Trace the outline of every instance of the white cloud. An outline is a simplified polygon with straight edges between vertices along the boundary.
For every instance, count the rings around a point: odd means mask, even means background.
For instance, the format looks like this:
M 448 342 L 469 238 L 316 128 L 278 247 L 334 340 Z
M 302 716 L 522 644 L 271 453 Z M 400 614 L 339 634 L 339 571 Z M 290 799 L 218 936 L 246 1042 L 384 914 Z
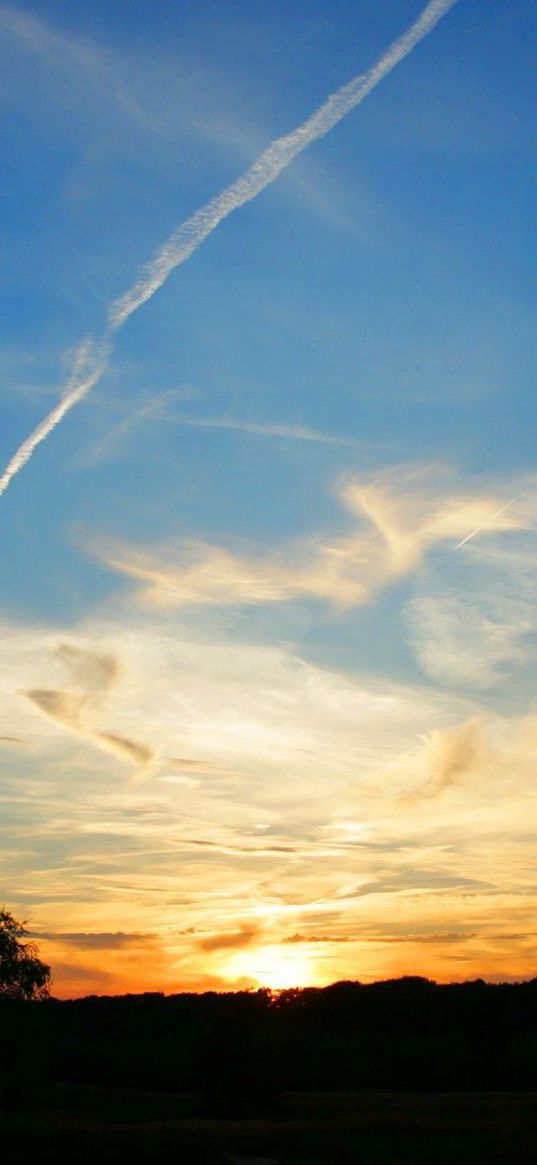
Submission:
M 144 747 L 161 757 L 164 774 L 192 764 L 200 771 L 241 774 L 241 780 L 268 778 L 286 781 L 291 772 L 323 801 L 326 781 L 354 782 L 367 779 L 417 732 L 460 713 L 461 705 L 454 699 L 449 706 L 424 692 L 380 680 L 348 678 L 308 663 L 284 648 L 262 647 L 231 641 L 209 642 L 193 637 L 186 626 L 147 621 L 140 625 L 96 622 L 65 633 L 51 629 L 5 626 L 2 637 L 4 714 L 10 733 L 47 749 L 59 742 L 58 732 L 66 729 L 95 744 L 105 737 L 143 742 Z M 267 787 L 261 795 L 276 805 L 282 789 Z M 289 787 L 290 799 L 296 804 L 300 785 Z M 71 674 L 67 688 L 62 674 L 67 663 Z
M 311 928 L 327 944 L 313 957 L 321 981 L 355 973 L 358 942 L 361 977 L 388 974 L 407 947 L 410 969 L 449 974 L 448 949 L 469 958 L 475 974 L 486 969 L 468 946 L 476 932 L 498 933 L 527 927 L 532 904 L 534 840 L 528 825 L 535 812 L 534 754 L 537 732 L 535 716 L 496 718 L 457 698 L 364 675 L 345 676 L 302 660 L 291 650 L 193 634 L 187 624 L 148 617 L 136 624 L 109 616 L 66 629 L 4 624 L 2 631 L 0 715 L 9 732 L 29 746 L 11 750 L 0 780 L 3 841 L 0 860 L 1 891 L 44 933 L 59 929 L 75 934 L 141 931 L 157 935 L 163 961 L 151 969 L 151 986 L 200 986 L 200 944 L 205 938 L 203 974 L 231 975 L 231 958 L 247 935 L 254 977 L 258 948 Z M 96 746 L 104 733 L 123 740 L 142 740 L 160 760 L 160 779 L 132 786 L 127 755 Z M 505 943 L 486 966 L 502 968 L 507 957 Z M 440 899 L 443 923 L 456 940 L 445 942 L 437 924 Z M 73 960 L 87 968 L 91 953 L 83 947 Z M 378 893 L 382 893 L 384 933 L 378 933 Z M 117 984 L 136 972 L 122 963 Z M 530 956 L 519 942 L 520 968 Z M 139 990 L 149 985 L 140 963 Z M 31 704 L 24 692 L 42 697 Z
M 527 639 L 537 633 L 537 615 L 530 604 L 514 599 L 472 595 L 449 595 L 417 598 L 409 603 L 408 612 L 411 628 L 411 640 L 421 666 L 426 673 L 445 684 L 485 690 L 496 686 L 519 664 L 525 663 L 536 652 Z
M 438 821 L 438 800 L 442 798 L 447 820 L 465 819 L 474 836 L 496 829 L 505 829 L 506 840 L 515 826 L 522 831 L 536 796 L 533 774 L 534 764 L 533 748 L 537 739 L 537 714 L 533 711 L 525 715 L 501 716 L 482 712 L 456 724 L 434 729 L 426 735 L 420 747 L 399 758 L 390 772 L 392 781 L 399 781 L 401 791 L 399 802 L 404 811 L 416 812 L 415 826 L 421 818 Z M 476 812 L 479 817 L 472 827 L 471 818 Z M 446 803 L 451 797 L 451 811 Z
M 484 531 L 448 563 L 435 563 L 420 576 L 418 592 L 408 603 L 405 613 L 409 639 L 424 672 L 444 684 L 466 688 L 493 689 L 535 660 L 537 627 L 537 556 L 534 546 L 534 535 L 500 540 L 486 536 Z M 535 501 L 527 496 L 520 502 L 520 514 L 528 527 L 535 526 Z
M 321 534 L 283 548 L 278 554 L 240 557 L 223 547 L 193 541 L 156 550 L 141 549 L 98 538 L 87 541 L 87 547 L 110 568 L 143 584 L 135 597 L 145 606 L 165 609 L 184 606 L 281 603 L 300 597 L 322 600 L 347 607 L 365 603 L 386 585 L 417 570 L 431 546 L 460 539 L 486 522 L 482 537 L 495 531 L 525 529 L 534 522 L 523 507 L 502 510 L 495 495 L 455 492 L 449 475 L 441 466 L 426 466 L 397 468 L 369 481 L 350 477 L 338 491 L 340 500 L 356 521 L 357 531 L 340 536 Z

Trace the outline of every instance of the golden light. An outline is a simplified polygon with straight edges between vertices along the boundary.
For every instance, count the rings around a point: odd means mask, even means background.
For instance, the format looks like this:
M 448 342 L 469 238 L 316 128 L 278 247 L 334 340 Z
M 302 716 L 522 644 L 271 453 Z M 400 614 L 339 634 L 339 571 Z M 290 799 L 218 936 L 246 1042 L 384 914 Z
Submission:
M 237 953 L 230 958 L 221 969 L 221 973 L 231 980 L 245 977 L 254 979 L 260 986 L 275 990 L 315 984 L 315 975 L 311 960 L 307 954 L 295 949 L 284 949 L 276 944 Z

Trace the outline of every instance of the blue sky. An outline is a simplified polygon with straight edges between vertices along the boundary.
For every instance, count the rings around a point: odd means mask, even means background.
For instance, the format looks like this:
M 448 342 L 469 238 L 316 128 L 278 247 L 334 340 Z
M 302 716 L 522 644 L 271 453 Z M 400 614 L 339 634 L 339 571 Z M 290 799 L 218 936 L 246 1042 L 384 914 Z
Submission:
M 530 217 L 535 192 L 534 71 L 537 14 L 532 3 L 459 0 L 359 105 L 290 164 L 271 185 L 227 217 L 116 331 L 96 384 L 37 447 L 0 496 L 3 569 L 0 585 L 5 700 L 0 728 L 6 832 L 5 902 L 16 901 L 45 938 L 63 992 L 101 983 L 73 935 L 124 931 L 122 889 L 110 889 L 112 866 L 125 843 L 130 874 L 128 934 L 140 936 L 140 985 L 146 944 L 160 952 L 159 980 L 165 987 L 381 974 L 417 968 L 441 976 L 524 974 L 535 952 L 524 914 L 515 941 L 502 940 L 508 919 L 533 893 L 529 841 L 521 839 L 531 800 L 535 665 L 535 241 Z M 84 1 L 0 4 L 0 62 L 6 178 L 0 192 L 4 231 L 1 471 L 66 390 L 82 341 L 100 344 L 110 307 L 132 288 L 176 228 L 244 173 L 273 140 L 294 130 L 339 87 L 370 68 L 421 14 L 414 0 L 317 3 Z M 258 827 L 276 837 L 262 873 L 232 856 Z M 190 820 L 205 857 L 195 862 L 195 904 L 175 908 L 173 888 L 192 865 Z M 372 885 L 384 887 L 386 936 L 381 939 L 363 905 Z M 332 943 L 306 931 L 315 909 L 334 918 Z M 125 985 L 124 940 L 104 986 Z M 295 909 L 304 942 L 286 946 L 286 918 Z M 473 884 L 482 886 L 481 923 L 466 917 Z M 509 878 L 500 893 L 493 876 L 503 846 Z M 328 846 L 329 878 L 316 882 L 318 848 Z M 65 899 L 65 883 L 81 868 L 79 897 Z M 429 940 L 415 929 L 428 910 Z M 442 943 L 440 922 L 459 938 Z M 402 902 L 409 924 L 398 933 Z

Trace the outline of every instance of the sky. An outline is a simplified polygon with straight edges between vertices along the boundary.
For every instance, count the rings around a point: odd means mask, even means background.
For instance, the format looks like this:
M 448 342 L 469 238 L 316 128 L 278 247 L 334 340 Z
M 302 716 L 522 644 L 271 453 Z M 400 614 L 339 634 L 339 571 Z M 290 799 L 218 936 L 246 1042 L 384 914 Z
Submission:
M 537 577 L 534 369 L 537 355 L 534 205 L 537 11 L 531 0 L 384 0 L 296 0 L 159 0 L 39 0 L 0 5 L 0 79 L 4 173 L 0 196 L 3 228 L 0 465 L 0 901 L 28 926 L 53 973 L 55 995 L 277 987 L 422 974 L 438 980 L 531 978 L 536 969 L 535 897 Z

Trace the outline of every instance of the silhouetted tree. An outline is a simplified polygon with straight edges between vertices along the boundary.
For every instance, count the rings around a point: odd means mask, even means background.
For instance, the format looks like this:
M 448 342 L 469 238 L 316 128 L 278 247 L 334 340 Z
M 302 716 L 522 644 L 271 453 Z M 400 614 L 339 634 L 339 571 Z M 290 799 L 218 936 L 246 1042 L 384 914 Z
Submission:
M 46 998 L 50 992 L 51 973 L 49 967 L 39 959 L 36 943 L 22 941 L 28 934 L 23 923 L 18 921 L 6 909 L 0 909 L 0 998 L 29 1000 Z

